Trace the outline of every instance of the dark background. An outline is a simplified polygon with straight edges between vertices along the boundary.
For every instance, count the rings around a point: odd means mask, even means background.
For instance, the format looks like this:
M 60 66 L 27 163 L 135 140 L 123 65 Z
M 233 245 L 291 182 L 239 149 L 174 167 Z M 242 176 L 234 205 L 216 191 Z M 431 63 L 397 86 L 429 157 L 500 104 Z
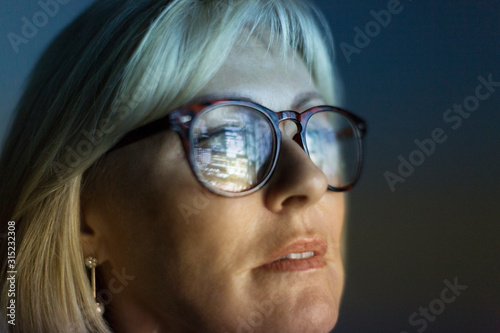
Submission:
M 390 22 L 379 31 L 373 30 L 368 45 L 351 55 L 349 63 L 339 46 L 342 42 L 355 46 L 355 26 L 363 30 L 375 19 L 369 12 L 387 10 L 389 0 L 341 1 L 315 0 L 330 22 L 336 43 L 337 61 L 344 83 L 346 99 L 339 106 L 354 112 L 367 120 L 366 157 L 362 178 L 350 195 L 351 202 L 348 226 L 347 280 L 339 322 L 334 332 L 394 332 L 500 332 L 500 175 L 500 141 L 499 126 L 500 86 L 456 129 L 442 118 L 445 112 L 474 94 L 480 76 L 500 82 L 500 1 L 402 0 L 399 14 L 392 14 Z M 27 44 L 20 45 L 18 54 L 14 52 L 7 38 L 9 32 L 20 33 L 23 16 L 31 18 L 40 8 L 36 1 L 1 0 L 0 10 L 0 129 L 4 137 L 11 113 L 24 85 L 26 76 L 43 49 L 60 29 L 71 21 L 77 13 L 90 4 L 89 0 L 69 0 Z M 447 137 L 445 142 L 435 144 L 435 150 L 401 183 L 396 183 L 392 192 L 383 174 L 389 171 L 397 175 L 400 155 L 406 159 L 419 147 L 413 141 L 428 139 L 435 128 L 441 128 Z M 439 314 L 423 323 L 421 314 L 417 316 L 418 324 L 410 324 L 409 317 L 421 307 L 433 305 L 438 313 L 442 289 L 446 287 L 444 280 L 455 281 L 468 287 Z

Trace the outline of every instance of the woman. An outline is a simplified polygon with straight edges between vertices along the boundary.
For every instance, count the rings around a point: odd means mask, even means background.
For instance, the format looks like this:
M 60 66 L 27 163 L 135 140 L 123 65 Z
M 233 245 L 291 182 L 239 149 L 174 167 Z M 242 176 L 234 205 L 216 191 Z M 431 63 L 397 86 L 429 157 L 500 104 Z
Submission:
M 2 231 L 15 224 L 15 325 L 7 324 L 8 330 L 23 332 L 328 332 L 336 323 L 344 279 L 340 250 L 346 200 L 344 192 L 354 184 L 360 171 L 362 121 L 348 112 L 324 105 L 338 102 L 337 90 L 330 61 L 331 40 L 320 15 L 303 1 L 278 0 L 258 1 L 115 1 L 97 1 L 61 34 L 39 61 L 17 110 L 18 114 L 2 156 Z M 7 242 L 2 242 L 4 267 L 2 304 L 7 320 L 11 319 L 7 257 Z

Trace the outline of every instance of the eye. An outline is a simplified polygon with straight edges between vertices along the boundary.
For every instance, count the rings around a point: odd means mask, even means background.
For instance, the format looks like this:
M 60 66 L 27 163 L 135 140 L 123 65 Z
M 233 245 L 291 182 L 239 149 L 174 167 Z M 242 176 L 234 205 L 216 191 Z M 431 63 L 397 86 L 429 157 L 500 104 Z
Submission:
M 228 133 L 230 132 L 226 126 L 220 126 L 222 127 L 211 128 L 206 131 L 202 132 L 202 134 L 197 138 L 197 142 L 199 146 L 203 146 L 210 145 L 211 147 L 223 144 Z

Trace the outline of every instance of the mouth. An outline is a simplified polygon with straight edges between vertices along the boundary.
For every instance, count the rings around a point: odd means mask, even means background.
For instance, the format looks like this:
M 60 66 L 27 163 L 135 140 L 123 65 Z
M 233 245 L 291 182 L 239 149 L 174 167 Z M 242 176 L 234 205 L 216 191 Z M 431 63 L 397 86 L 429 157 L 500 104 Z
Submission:
M 261 266 L 259 267 L 265 270 L 276 271 L 303 271 L 322 268 L 326 265 L 326 261 L 324 257 L 327 251 L 327 244 L 322 238 L 314 238 L 312 239 L 303 239 L 296 241 L 291 244 L 280 249 L 270 256 L 271 259 Z
M 277 261 L 279 261 L 289 259 L 293 260 L 302 259 L 306 259 L 311 257 L 315 255 L 316 254 L 312 251 L 307 251 L 309 252 L 294 253 L 286 254 L 288 255 L 284 256 Z

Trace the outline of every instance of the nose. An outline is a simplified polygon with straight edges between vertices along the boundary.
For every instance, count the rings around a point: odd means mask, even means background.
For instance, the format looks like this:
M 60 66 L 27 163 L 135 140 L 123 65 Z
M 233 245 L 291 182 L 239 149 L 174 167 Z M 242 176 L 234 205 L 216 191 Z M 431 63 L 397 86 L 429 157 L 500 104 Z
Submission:
M 292 138 L 299 132 L 299 128 L 300 124 L 295 122 L 294 120 L 284 120 L 279 123 L 279 128 L 281 131 L 283 136 Z
M 296 135 L 296 131 L 287 130 L 285 124 L 285 130 L 281 129 L 283 133 L 281 143 L 281 147 L 277 163 L 271 179 L 265 188 L 265 204 L 272 212 L 280 212 L 285 209 L 300 208 L 305 208 L 319 201 L 328 190 L 328 185 L 326 176 L 311 160 L 302 147 L 299 135 Z

